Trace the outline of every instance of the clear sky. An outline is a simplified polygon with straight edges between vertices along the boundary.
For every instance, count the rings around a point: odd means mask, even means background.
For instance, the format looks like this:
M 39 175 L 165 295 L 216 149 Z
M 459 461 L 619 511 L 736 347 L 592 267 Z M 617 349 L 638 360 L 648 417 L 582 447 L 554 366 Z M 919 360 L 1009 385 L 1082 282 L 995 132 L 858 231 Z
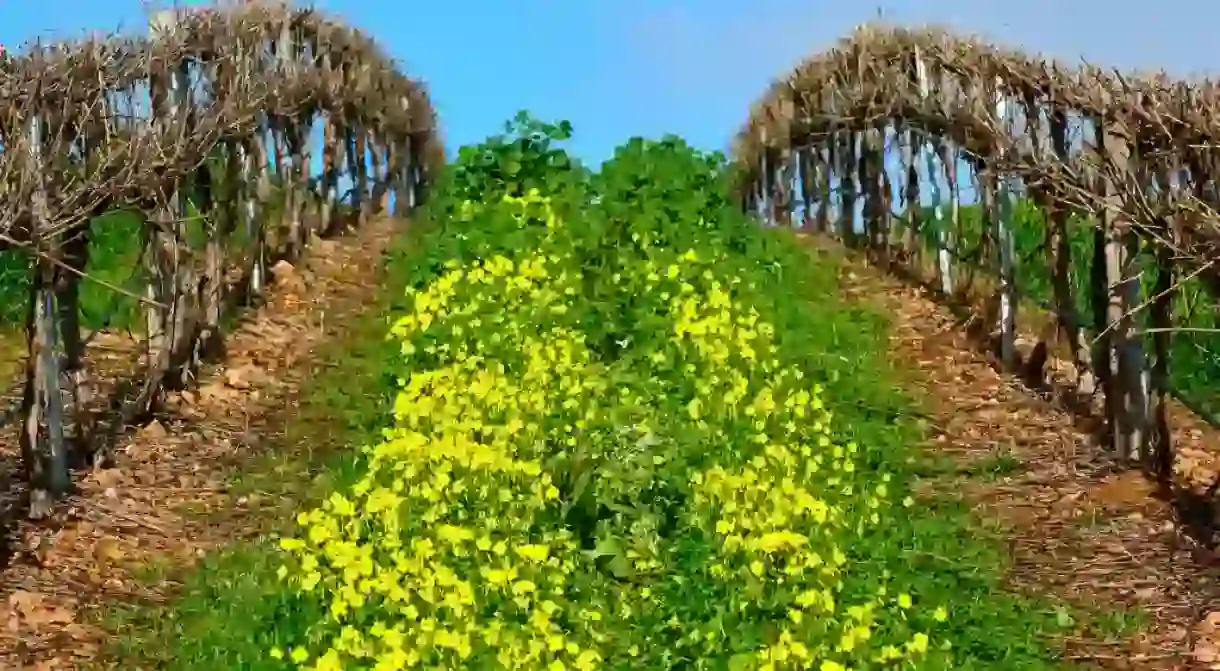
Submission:
M 802 58 L 877 15 L 879 6 L 887 19 L 907 23 L 937 22 L 1068 59 L 1081 58 L 1126 69 L 1163 67 L 1177 74 L 1220 72 L 1220 52 L 1215 49 L 1214 27 L 1220 22 L 1220 3 L 1215 0 L 1171 0 L 1163 12 L 1151 5 L 1110 0 L 1028 0 L 1018 3 L 977 0 L 887 0 L 875 4 L 817 0 L 454 0 L 435 2 L 398 0 L 320 0 L 315 4 L 369 31 L 411 72 L 428 80 L 450 147 L 484 138 L 521 107 L 548 119 L 569 118 L 576 126 L 573 150 L 586 161 L 599 161 L 626 137 L 674 132 L 707 149 L 722 149 L 768 81 Z M 0 22 L 0 41 L 11 47 L 36 37 L 73 36 L 88 30 L 142 27 L 145 14 L 141 0 L 6 0 Z

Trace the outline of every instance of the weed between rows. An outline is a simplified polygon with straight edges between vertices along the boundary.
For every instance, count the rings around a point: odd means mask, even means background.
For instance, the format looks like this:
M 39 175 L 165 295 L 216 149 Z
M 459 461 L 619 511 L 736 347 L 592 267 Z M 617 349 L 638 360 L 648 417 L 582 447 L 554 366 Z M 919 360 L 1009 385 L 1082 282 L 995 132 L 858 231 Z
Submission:
M 421 272 L 421 255 L 406 242 L 388 255 L 380 292 L 372 306 L 352 311 L 351 326 L 329 343 L 321 359 L 329 363 L 315 376 L 297 417 L 286 420 L 284 434 L 266 457 L 234 476 L 240 489 L 286 503 L 248 521 L 263 526 L 259 541 L 234 543 L 181 576 L 166 566 L 149 579 L 180 578 L 182 583 L 168 606 L 115 606 L 106 621 L 116 635 L 113 657 L 122 668 L 207 669 L 293 669 L 291 655 L 306 641 L 318 641 L 328 615 L 369 627 L 373 637 L 387 637 L 385 626 L 350 616 L 347 607 L 302 593 L 298 576 L 285 581 L 285 555 L 275 537 L 298 533 L 289 526 L 294 513 L 322 506 L 331 514 L 348 503 L 332 495 L 359 490 L 369 468 L 369 457 L 353 447 L 381 444 L 392 419 L 388 410 L 402 383 L 393 372 L 403 370 L 403 340 L 386 340 L 387 314 L 396 320 L 409 312 L 402 290 L 423 275 L 441 276 L 443 267 Z M 936 623 L 931 637 L 909 639 L 929 648 L 922 652 L 909 644 L 903 662 L 878 647 L 877 662 L 859 661 L 849 667 L 826 661 L 808 661 L 820 670 L 880 668 L 973 669 L 1037 670 L 1066 667 L 1056 653 L 1058 637 L 1079 632 L 1086 617 L 1051 601 L 1019 597 L 1004 589 L 1006 554 L 988 525 L 951 494 L 922 500 L 903 500 L 901 507 L 873 520 L 877 527 L 844 535 L 868 540 L 843 547 L 846 563 L 839 585 L 845 607 L 877 593 L 878 585 L 896 585 L 879 609 L 893 608 L 889 623 L 872 632 L 879 638 L 893 637 L 885 626 L 903 627 L 912 603 L 927 605 L 923 623 Z M 919 477 L 944 478 L 944 469 L 919 451 L 923 440 L 918 401 L 903 392 L 906 374 L 886 361 L 887 316 L 869 306 L 844 303 L 839 297 L 839 257 L 822 253 L 813 262 L 779 232 L 768 232 L 769 241 L 747 234 L 736 253 L 743 274 L 760 264 L 782 281 L 796 302 L 766 308 L 786 351 L 799 353 L 801 370 L 808 371 L 832 414 L 835 445 L 859 445 L 849 481 L 873 488 L 888 481 L 893 491 L 905 491 Z M 548 177 L 537 184 L 549 184 L 557 162 L 534 127 L 526 126 L 523 141 L 493 143 L 485 154 L 464 151 L 463 157 L 481 160 L 481 172 L 460 173 L 459 183 L 480 194 L 522 182 L 516 177 L 526 166 Z M 633 144 L 617 156 L 621 173 L 640 180 L 633 156 L 671 161 L 651 168 L 660 187 L 650 193 L 646 182 L 640 198 L 659 197 L 661 237 L 683 238 L 690 230 L 664 228 L 666 221 L 706 222 L 699 208 L 716 208 L 705 199 L 686 202 L 674 196 L 667 180 L 695 164 L 680 154 L 686 150 L 672 143 L 657 146 Z M 654 632 L 642 639 L 651 649 L 616 648 L 616 630 L 625 638 L 638 637 L 638 632 L 609 629 L 609 638 L 591 638 L 615 656 L 604 665 L 610 668 L 770 668 L 766 658 L 739 654 L 695 660 L 671 657 Z M 509 223 L 504 229 L 480 229 L 432 240 L 458 251 L 486 245 L 477 258 L 490 259 L 497 249 L 512 249 L 526 238 Z M 615 312 L 591 308 L 606 336 L 590 339 L 592 352 L 611 352 L 632 346 L 622 333 L 647 334 Z M 732 572 L 730 560 L 693 537 L 667 547 L 711 554 L 669 558 L 671 568 L 700 577 L 707 562 Z M 739 635 L 773 639 L 786 622 L 743 600 L 740 612 L 715 617 L 740 618 L 740 613 L 759 612 L 759 621 L 742 620 Z M 726 589 L 733 598 L 771 599 L 755 590 L 776 589 L 776 601 L 787 599 L 781 587 L 719 586 L 693 582 L 679 592 Z M 957 470 L 955 477 L 996 477 L 1020 466 L 999 454 L 994 462 Z M 628 300 L 622 310 L 647 310 L 646 298 L 588 282 L 583 289 L 588 295 Z M 716 612 L 717 603 L 669 603 L 643 601 L 667 612 Z M 1120 617 L 1088 622 L 1093 635 L 1122 635 L 1128 623 Z M 699 635 L 699 623 L 678 623 L 672 648 L 691 650 L 690 630 Z M 630 209 L 637 204 L 601 201 L 608 212 L 648 217 L 654 214 Z M 484 180 L 499 151 L 508 181 Z M 863 660 L 846 638 L 839 641 L 835 657 Z M 593 668 L 590 656 L 568 642 L 576 668 Z M 800 668 L 801 648 L 791 644 L 785 651 L 790 668 Z M 336 640 L 357 641 L 363 632 L 345 628 Z M 761 576 L 770 569 L 755 561 L 747 570 Z M 630 575 L 633 571 L 611 561 L 609 571 Z M 639 263 L 620 256 L 602 259 L 610 263 Z M 693 420 L 700 414 L 697 405 L 683 404 Z M 731 649 L 708 638 L 706 649 Z M 845 636 L 868 638 L 854 625 Z M 548 497 L 545 473 L 538 500 Z M 633 181 L 624 188 L 639 194 L 641 185 Z M 594 575 L 586 578 L 596 584 L 611 578 Z M 693 185 L 677 179 L 677 193 Z M 538 544 L 520 547 L 533 555 Z M 703 459 L 732 458 L 711 453 Z M 742 580 L 752 581 L 743 564 Z M 671 584 L 658 579 L 659 590 Z
M 211 555 L 183 576 L 164 566 L 146 577 L 154 583 L 172 575 L 184 581 L 167 606 L 113 606 L 105 624 L 117 634 L 111 656 L 120 668 L 158 668 L 177 671 L 228 669 L 268 670 L 286 667 L 266 654 L 271 647 L 302 638 L 322 613 L 298 610 L 290 587 L 275 576 L 283 556 L 270 532 L 287 532 L 284 515 L 270 513 L 253 521 L 269 532 L 256 542 L 234 544 Z M 913 578 L 925 594 L 938 595 L 955 605 L 948 635 L 955 641 L 964 669 L 1060 669 L 1054 658 L 1055 639 L 1077 629 L 1076 617 L 1056 604 L 1010 595 L 1001 582 L 1007 561 L 995 532 L 976 520 L 963 503 L 948 496 L 925 504 L 919 514 L 893 520 L 892 534 L 903 541 L 876 561 L 897 575 Z M 235 476 L 235 488 L 273 498 L 283 494 L 302 506 L 357 480 L 360 462 L 348 447 L 374 442 L 386 422 L 385 407 L 396 386 L 384 372 L 398 353 L 394 344 L 387 342 L 385 312 L 396 302 L 406 269 L 398 266 L 405 257 L 390 256 L 383 291 L 371 309 L 353 320 L 352 327 L 327 344 L 320 357 L 331 362 L 314 378 L 297 417 L 287 422 L 284 434 L 269 456 Z M 812 337 L 810 354 L 823 360 L 829 378 L 883 402 L 864 414 L 849 404 L 834 409 L 858 440 L 878 445 L 892 457 L 887 467 L 900 473 L 928 472 L 929 461 L 919 453 L 920 429 L 914 421 L 891 422 L 886 415 L 901 417 L 916 404 L 902 394 L 903 376 L 881 357 L 887 329 L 884 314 L 837 301 L 835 259 L 823 256 L 821 264 L 809 267 L 809 284 L 825 326 Z M 1115 612 L 1094 625 L 1111 636 L 1120 637 L 1137 625 Z M 1013 466 L 1002 458 L 981 471 L 1003 470 Z

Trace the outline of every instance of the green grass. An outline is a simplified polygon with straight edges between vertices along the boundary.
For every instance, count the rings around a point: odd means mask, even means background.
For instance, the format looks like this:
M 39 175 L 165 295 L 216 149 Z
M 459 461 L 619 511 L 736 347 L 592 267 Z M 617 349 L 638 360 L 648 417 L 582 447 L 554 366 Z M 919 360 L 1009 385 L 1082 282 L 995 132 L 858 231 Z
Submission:
M 874 547 L 859 552 L 860 561 L 874 565 L 854 567 L 863 574 L 888 574 L 932 600 L 953 603 L 950 638 L 955 643 L 960 669 L 1054 669 L 1071 667 L 1056 658 L 1057 636 L 1080 633 L 1088 616 L 1052 602 L 1014 596 L 1002 586 L 1007 554 L 988 523 L 975 519 L 965 503 L 948 496 L 921 504 L 917 514 L 898 515 Z M 288 640 L 297 641 L 319 614 L 304 610 L 275 576 L 280 559 L 269 535 L 292 514 L 276 508 L 263 516 L 263 540 L 236 544 L 212 555 L 184 576 L 164 567 L 154 575 L 181 578 L 183 586 L 169 606 L 115 606 L 105 622 L 116 633 L 112 653 L 120 668 L 204 669 L 285 669 L 266 655 L 270 648 Z M 385 339 L 386 319 L 407 276 L 404 255 L 391 255 L 376 305 L 357 318 L 343 336 L 328 344 L 322 358 L 330 363 L 312 382 L 311 389 L 277 450 L 241 474 L 237 487 L 309 502 L 354 477 L 355 447 L 374 439 L 385 421 L 394 383 L 383 371 L 392 370 L 397 351 Z M 839 258 L 821 252 L 806 270 L 805 292 L 820 314 L 819 326 L 799 335 L 812 358 L 817 361 L 829 399 L 855 399 L 834 409 L 841 435 L 866 447 L 868 465 L 911 479 L 945 476 L 914 447 L 923 441 L 914 399 L 901 391 L 905 374 L 885 361 L 887 318 L 870 307 L 839 302 L 837 284 Z M 959 477 L 995 477 L 1020 466 L 999 453 L 993 461 L 954 473 Z M 1117 613 L 1095 621 L 1094 636 L 1122 638 L 1133 626 L 1128 615 Z
M 139 255 L 142 220 L 138 214 L 126 211 L 114 211 L 95 219 L 90 223 L 88 275 L 96 281 L 84 280 L 81 284 L 82 327 L 93 329 L 107 326 L 128 327 L 138 323 L 138 300 L 109 288 L 108 284 L 139 295 L 144 291 Z M 0 252 L 0 330 L 20 329 L 24 324 L 30 278 L 28 254 L 18 248 Z
M 114 210 L 90 221 L 87 278 L 80 283 L 81 326 L 86 329 L 117 328 L 139 331 L 143 326 L 140 303 L 134 296 L 142 296 L 146 289 L 146 276 L 143 270 L 140 252 L 144 218 L 141 213 L 129 210 Z M 29 254 L 19 249 L 0 250 L 0 340 L 18 337 L 25 323 L 31 274 Z M 208 228 L 193 202 L 188 202 L 187 209 L 186 241 L 193 249 L 202 250 L 206 241 Z M 231 252 L 240 253 L 248 250 L 250 242 L 243 227 L 237 227 L 228 240 Z M 283 201 L 278 195 L 263 204 L 263 217 L 274 222 L 282 215 Z

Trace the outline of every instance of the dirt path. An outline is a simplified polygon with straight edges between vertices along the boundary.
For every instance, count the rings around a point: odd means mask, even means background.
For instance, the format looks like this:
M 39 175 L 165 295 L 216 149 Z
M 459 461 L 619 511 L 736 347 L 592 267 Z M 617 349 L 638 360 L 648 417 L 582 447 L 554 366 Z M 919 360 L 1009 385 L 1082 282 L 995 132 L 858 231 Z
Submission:
M 235 464 L 251 457 L 276 429 L 277 412 L 290 405 L 315 362 L 314 348 L 376 297 L 379 260 L 398 224 L 384 219 L 351 236 L 317 242 L 299 267 L 279 265 L 268 303 L 244 319 L 230 336 L 225 361 L 204 372 L 199 389 L 171 399 L 175 416 L 151 423 L 121 440 L 116 450 L 117 468 L 96 471 L 81 479 L 79 495 L 60 508 L 53 520 L 20 526 L 12 540 L 16 555 L 0 573 L 0 598 L 8 605 L 6 624 L 0 631 L 0 669 L 70 669 L 97 655 L 103 632 L 86 623 L 95 621 L 90 612 L 115 599 L 158 599 L 133 575 L 143 567 L 187 562 L 243 532 L 239 526 L 219 524 L 185 510 L 244 510 L 259 504 L 226 492 L 226 476 Z
M 1134 640 L 1103 640 L 1094 632 L 1069 641 L 1068 654 L 1077 661 L 1107 669 L 1220 669 L 1220 609 L 1214 560 L 1198 551 L 1177 531 L 1171 506 L 1154 498 L 1153 488 L 1137 473 L 1112 470 L 1071 415 L 1036 397 L 1013 377 L 999 374 L 947 311 L 922 292 L 852 258 L 845 266 L 844 290 L 849 300 L 877 305 L 894 319 L 890 343 L 892 361 L 901 362 L 935 416 L 935 447 L 958 460 L 990 468 L 995 477 L 948 482 L 938 478 L 927 483 L 931 488 L 964 487 L 966 497 L 985 516 L 1002 521 L 1015 563 L 1012 581 L 1033 593 L 1049 593 L 1103 613 L 1118 603 L 1147 613 L 1147 619 Z M 814 254 L 841 254 L 836 250 L 823 248 Z M 1197 444 L 1199 435 L 1181 436 Z

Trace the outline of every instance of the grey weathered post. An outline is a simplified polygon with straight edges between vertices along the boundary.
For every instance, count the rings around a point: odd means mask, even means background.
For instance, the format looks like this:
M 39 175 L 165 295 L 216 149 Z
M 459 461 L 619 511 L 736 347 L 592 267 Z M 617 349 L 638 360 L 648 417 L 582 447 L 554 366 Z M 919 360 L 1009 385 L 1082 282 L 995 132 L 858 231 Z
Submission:
M 926 139 L 921 138 L 920 148 L 929 182 L 933 207 L 933 216 L 936 238 L 938 274 L 940 278 L 942 292 L 946 295 L 952 295 L 954 288 L 952 248 L 954 243 L 952 228 L 946 220 L 939 181 L 940 170 L 936 166 L 936 151 Z M 926 103 L 932 94 L 927 67 L 917 47 L 914 54 L 917 83 L 921 99 Z M 951 168 L 947 159 L 943 168 L 950 183 L 951 192 L 957 193 L 953 187 L 956 179 L 956 170 Z
M 196 288 L 194 266 L 184 255 L 186 223 L 190 217 L 189 202 L 180 185 L 176 185 L 168 195 L 168 201 L 159 215 L 164 223 L 153 236 L 153 259 L 159 277 L 157 302 L 162 305 L 156 312 L 160 319 L 159 332 L 161 339 L 159 343 L 167 357 L 161 365 L 168 366 L 167 377 L 177 384 L 186 384 L 194 372 L 190 370 L 191 340 L 196 336 L 190 322 Z M 165 80 L 149 82 L 151 86 L 165 86 L 163 108 L 150 110 L 155 120 L 180 132 L 181 126 L 189 123 L 188 104 L 189 72 L 184 62 L 174 65 L 167 64 L 161 74 Z M 170 38 L 177 29 L 181 9 L 158 12 L 150 19 L 150 30 L 155 38 Z M 158 99 L 154 90 L 153 100 Z
M 49 238 L 44 231 L 50 225 L 44 165 L 42 117 L 32 111 L 27 123 L 27 139 L 29 146 L 26 156 L 25 178 L 34 181 L 31 197 L 33 251 L 36 255 L 27 334 L 29 347 L 24 404 L 24 429 L 21 443 L 32 486 L 29 514 L 31 518 L 41 518 L 50 513 L 52 500 L 68 491 L 70 484 L 63 421 L 63 400 L 60 387 L 60 338 L 56 322 L 56 305 L 54 289 L 57 272 L 55 257 L 58 253 L 55 239 Z
M 1018 306 L 1017 301 L 1015 275 L 1015 238 L 1012 219 L 1015 208 L 1014 186 L 1008 174 L 997 174 L 992 178 L 998 189 L 998 215 L 994 220 L 996 242 L 998 247 L 1000 267 L 999 312 L 1000 356 L 1004 366 L 1010 370 L 1015 369 L 1017 353 L 1015 346 L 1016 315 Z M 1012 122 L 1011 107 L 1008 103 L 1002 79 L 995 77 L 995 117 L 1004 135 L 1010 135 Z M 1008 155 L 1007 145 L 1009 138 L 1005 137 L 1000 145 L 993 148 L 994 156 L 990 169 L 994 171 Z

